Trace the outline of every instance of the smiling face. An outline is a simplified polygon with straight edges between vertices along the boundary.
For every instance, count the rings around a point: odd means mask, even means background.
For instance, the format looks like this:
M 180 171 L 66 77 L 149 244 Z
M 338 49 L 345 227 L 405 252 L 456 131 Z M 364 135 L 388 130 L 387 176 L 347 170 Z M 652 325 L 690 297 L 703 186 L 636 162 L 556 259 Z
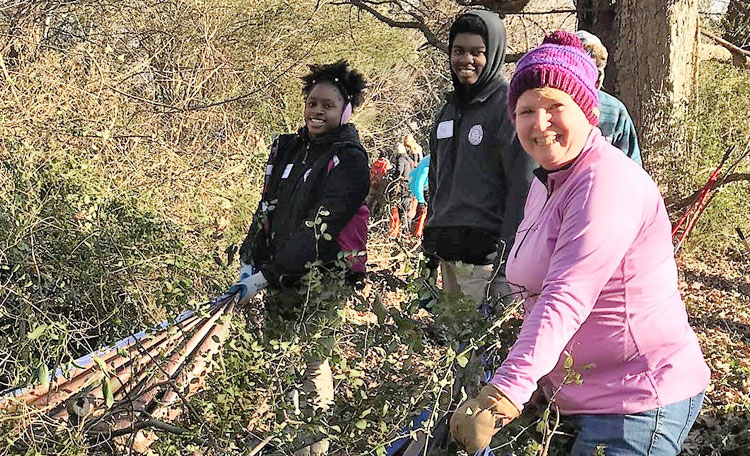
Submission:
M 450 61 L 452 70 L 462 85 L 471 85 L 476 83 L 487 62 L 486 54 L 486 46 L 481 35 L 470 33 L 458 33 L 455 37 L 452 45 Z
M 543 168 L 550 171 L 558 170 L 575 159 L 582 151 L 592 127 L 584 113 L 568 94 L 560 90 L 548 88 L 526 90 L 518 99 L 515 116 L 517 133 L 524 150 Z
M 313 137 L 325 134 L 338 127 L 341 123 L 341 119 L 345 104 L 344 99 L 341 93 L 333 84 L 326 82 L 321 82 L 314 86 L 307 96 L 305 101 L 304 118 L 309 134 Z

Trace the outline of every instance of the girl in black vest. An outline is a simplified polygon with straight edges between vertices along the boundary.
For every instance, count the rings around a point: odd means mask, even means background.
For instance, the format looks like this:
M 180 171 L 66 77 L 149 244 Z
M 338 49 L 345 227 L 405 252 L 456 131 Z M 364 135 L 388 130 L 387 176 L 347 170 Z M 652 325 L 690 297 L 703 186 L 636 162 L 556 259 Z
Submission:
M 248 302 L 258 291 L 268 286 L 275 287 L 294 286 L 307 271 L 307 264 L 320 260 L 324 266 L 332 264 L 344 251 L 353 277 L 364 274 L 366 234 L 369 211 L 363 202 L 369 190 L 369 175 L 368 158 L 361 144 L 357 130 L 349 121 L 354 109 L 362 103 L 365 81 L 359 73 L 349 69 L 346 60 L 331 64 L 310 66 L 311 72 L 303 77 L 305 101 L 304 114 L 305 125 L 294 134 L 281 135 L 273 143 L 267 165 L 263 193 L 250 230 L 240 250 L 241 268 L 239 279 L 230 291 L 240 292 L 240 305 Z
M 364 275 L 366 259 L 365 251 L 369 211 L 364 202 L 370 186 L 368 160 L 355 127 L 349 123 L 353 110 L 362 103 L 365 82 L 359 73 L 348 68 L 347 62 L 339 61 L 332 64 L 311 66 L 311 72 L 303 77 L 305 101 L 304 114 L 305 125 L 294 134 L 281 135 L 273 143 L 266 169 L 265 182 L 260 202 L 248 234 L 240 250 L 241 267 L 239 279 L 229 291 L 239 293 L 239 304 L 245 304 L 260 290 L 268 286 L 273 288 L 296 287 L 307 272 L 311 263 L 317 263 L 324 271 L 330 269 L 342 256 L 348 267 L 348 277 L 357 279 Z M 334 387 L 328 353 L 323 352 L 307 354 L 302 390 L 310 395 L 313 412 L 328 410 L 333 403 Z M 268 310 L 286 321 L 302 303 L 295 297 L 290 310 L 280 294 L 267 301 Z M 309 444 L 297 453 L 322 456 L 328 452 L 328 440 L 310 436 L 298 436 L 298 440 Z

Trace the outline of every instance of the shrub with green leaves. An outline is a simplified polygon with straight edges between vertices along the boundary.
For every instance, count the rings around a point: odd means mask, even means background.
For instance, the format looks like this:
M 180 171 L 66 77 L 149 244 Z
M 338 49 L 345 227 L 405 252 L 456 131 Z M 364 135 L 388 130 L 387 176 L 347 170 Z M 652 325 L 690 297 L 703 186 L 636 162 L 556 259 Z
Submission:
M 723 177 L 730 167 L 750 146 L 750 128 L 746 114 L 750 108 L 750 73 L 728 64 L 713 62 L 706 62 L 702 65 L 696 101 L 690 108 L 685 118 L 679 119 L 662 117 L 653 119 L 653 126 L 645 133 L 646 153 L 646 168 L 659 184 L 667 201 L 672 218 L 676 221 L 694 199 L 690 196 L 704 186 L 727 150 L 734 146 L 734 151 L 725 165 Z M 750 232 L 750 214 L 747 210 L 747 202 L 750 198 L 750 181 L 744 178 L 718 187 L 711 198 L 709 206 L 700 218 L 684 248 L 689 252 L 710 251 L 716 254 L 742 251 L 745 247 L 740 244 L 736 228 L 746 233 Z M 746 175 L 750 167 L 750 157 L 746 157 L 731 173 L 735 175 Z

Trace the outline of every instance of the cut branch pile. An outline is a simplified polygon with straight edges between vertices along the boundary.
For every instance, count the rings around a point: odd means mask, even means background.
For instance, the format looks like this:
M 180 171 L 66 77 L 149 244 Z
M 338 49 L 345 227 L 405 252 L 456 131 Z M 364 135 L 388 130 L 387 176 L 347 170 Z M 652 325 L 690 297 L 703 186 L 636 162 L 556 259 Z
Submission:
M 54 437 L 55 430 L 66 425 L 78 427 L 90 440 L 113 447 L 126 446 L 139 453 L 145 453 L 156 440 L 155 430 L 173 433 L 186 433 L 186 429 L 171 424 L 182 412 L 182 405 L 199 418 L 186 399 L 201 389 L 214 364 L 214 359 L 228 336 L 235 303 L 234 295 L 225 295 L 213 301 L 206 312 L 188 311 L 176 319 L 174 323 L 165 322 L 152 329 L 135 334 L 110 347 L 98 351 L 79 359 L 68 369 L 58 369 L 49 381 L 42 380 L 39 386 L 13 390 L 0 399 L 0 410 L 7 414 L 18 414 L 17 433 L 33 433 L 34 438 Z

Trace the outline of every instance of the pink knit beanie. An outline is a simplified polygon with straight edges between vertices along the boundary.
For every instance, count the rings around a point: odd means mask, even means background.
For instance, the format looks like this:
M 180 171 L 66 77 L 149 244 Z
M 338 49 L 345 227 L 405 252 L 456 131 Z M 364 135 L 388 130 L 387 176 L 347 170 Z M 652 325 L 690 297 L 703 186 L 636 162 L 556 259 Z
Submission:
M 598 117 L 594 112 L 599 106 L 597 86 L 598 70 L 594 62 L 584 49 L 580 40 L 575 34 L 564 31 L 556 31 L 546 36 L 542 44 L 524 55 L 518 63 L 511 80 L 508 91 L 508 107 L 510 118 L 515 121 L 515 110 L 518 99 L 526 90 L 545 87 L 550 87 L 566 92 L 582 110 L 591 124 L 595 126 L 599 123 Z

